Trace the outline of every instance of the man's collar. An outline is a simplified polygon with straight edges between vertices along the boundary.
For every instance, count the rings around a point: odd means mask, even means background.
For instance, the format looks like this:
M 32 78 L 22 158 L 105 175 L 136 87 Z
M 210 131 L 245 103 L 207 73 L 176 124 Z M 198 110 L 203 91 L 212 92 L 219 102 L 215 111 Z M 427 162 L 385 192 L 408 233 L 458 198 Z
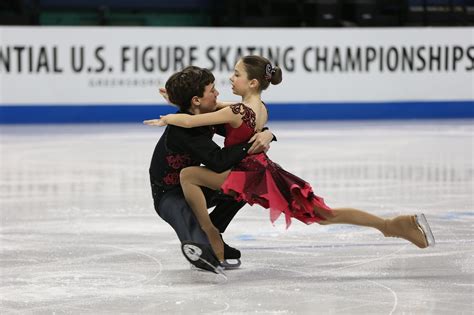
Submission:
M 192 115 L 194 115 L 194 113 L 186 111 L 178 110 L 177 113 L 187 114 Z
M 188 112 L 180 109 L 175 113 L 178 114 L 183 114 L 194 115 L 194 113 Z

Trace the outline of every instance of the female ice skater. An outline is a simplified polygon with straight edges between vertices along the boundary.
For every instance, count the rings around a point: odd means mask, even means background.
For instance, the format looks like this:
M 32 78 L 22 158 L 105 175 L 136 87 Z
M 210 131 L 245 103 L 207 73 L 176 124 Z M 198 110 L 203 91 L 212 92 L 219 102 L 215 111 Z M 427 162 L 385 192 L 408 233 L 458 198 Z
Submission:
M 420 248 L 424 248 L 434 245 L 435 241 L 426 218 L 423 214 L 397 216 L 391 219 L 384 219 L 364 211 L 351 208 L 332 209 L 326 205 L 323 199 L 315 194 L 308 183 L 283 169 L 277 164 L 270 160 L 264 152 L 247 156 L 236 167 L 222 173 L 217 173 L 200 166 L 184 168 L 180 174 L 180 180 L 186 200 L 195 213 L 202 228 L 205 232 L 219 261 L 224 261 L 223 244 L 218 231 L 210 221 L 203 192 L 201 186 L 213 189 L 220 189 L 226 194 L 232 195 L 236 200 L 243 200 L 250 204 L 257 204 L 270 209 L 270 216 L 272 223 L 284 212 L 288 228 L 292 217 L 308 224 L 316 222 L 323 225 L 334 224 L 350 224 L 375 228 L 385 236 L 398 237 L 408 240 Z M 230 80 L 234 94 L 241 96 L 241 103 L 228 106 L 215 112 L 198 115 L 174 114 L 163 116 L 159 119 L 149 120 L 143 123 L 150 125 L 164 126 L 169 124 L 187 128 L 208 125 L 225 124 L 226 131 L 225 146 L 246 142 L 266 124 L 268 116 L 267 109 L 261 98 L 262 91 L 268 88 L 269 84 L 279 84 L 282 80 L 282 70 L 278 67 L 273 67 L 267 59 L 259 56 L 246 56 L 237 62 Z

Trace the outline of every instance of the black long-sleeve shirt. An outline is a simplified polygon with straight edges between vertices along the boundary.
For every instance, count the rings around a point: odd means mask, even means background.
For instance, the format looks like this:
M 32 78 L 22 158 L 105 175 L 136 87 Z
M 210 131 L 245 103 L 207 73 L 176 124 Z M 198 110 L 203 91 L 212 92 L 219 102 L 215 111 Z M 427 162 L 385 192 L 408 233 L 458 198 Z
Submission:
M 221 133 L 224 128 L 207 126 L 192 128 L 184 128 L 168 125 L 157 144 L 154 151 L 149 170 L 151 183 L 153 187 L 155 200 L 160 198 L 167 191 L 180 185 L 179 176 L 181 169 L 190 166 L 204 165 L 210 169 L 219 173 L 229 169 L 234 165 L 241 161 L 247 154 L 248 149 L 252 146 L 250 143 L 241 144 L 230 147 L 222 148 L 212 141 L 212 137 L 215 131 Z

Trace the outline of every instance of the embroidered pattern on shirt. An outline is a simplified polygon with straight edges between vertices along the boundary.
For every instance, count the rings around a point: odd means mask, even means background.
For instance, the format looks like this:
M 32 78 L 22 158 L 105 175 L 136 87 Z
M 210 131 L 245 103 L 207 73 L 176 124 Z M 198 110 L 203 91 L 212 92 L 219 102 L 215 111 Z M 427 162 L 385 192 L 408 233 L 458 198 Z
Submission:
M 166 160 L 169 166 L 174 169 L 181 169 L 190 166 L 192 163 L 191 158 L 189 154 L 171 154 L 167 156 L 166 155 Z
M 171 173 L 169 173 L 163 178 L 163 182 L 167 185 L 175 185 L 179 184 L 179 173 L 175 172 Z
M 238 104 L 229 105 L 231 109 L 234 114 L 241 114 L 243 122 L 247 124 L 247 126 L 253 130 L 255 129 L 256 125 L 256 115 L 254 111 L 250 108 L 242 103 L 238 103 Z
M 166 174 L 162 179 L 162 182 L 167 185 L 179 185 L 179 173 L 182 169 L 193 165 L 193 162 L 189 154 L 168 154 L 165 158 L 167 164 L 168 164 L 169 168 Z

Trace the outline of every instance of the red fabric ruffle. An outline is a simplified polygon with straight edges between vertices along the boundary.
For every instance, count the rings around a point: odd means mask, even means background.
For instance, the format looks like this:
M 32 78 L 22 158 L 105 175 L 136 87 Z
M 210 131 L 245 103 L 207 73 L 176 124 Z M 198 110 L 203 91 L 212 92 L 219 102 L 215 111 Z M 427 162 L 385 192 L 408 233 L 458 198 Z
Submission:
M 287 228 L 290 226 L 292 217 L 308 224 L 324 220 L 324 218 L 313 210 L 316 207 L 325 211 L 331 212 L 331 208 L 325 204 L 323 198 L 315 195 L 310 185 L 300 178 L 288 172 L 272 161 L 268 157 L 265 153 L 262 153 L 248 156 L 231 171 L 221 188 L 224 193 L 235 197 L 235 199 L 245 201 L 251 205 L 258 204 L 265 208 L 270 209 L 270 219 L 273 224 L 284 212 Z

